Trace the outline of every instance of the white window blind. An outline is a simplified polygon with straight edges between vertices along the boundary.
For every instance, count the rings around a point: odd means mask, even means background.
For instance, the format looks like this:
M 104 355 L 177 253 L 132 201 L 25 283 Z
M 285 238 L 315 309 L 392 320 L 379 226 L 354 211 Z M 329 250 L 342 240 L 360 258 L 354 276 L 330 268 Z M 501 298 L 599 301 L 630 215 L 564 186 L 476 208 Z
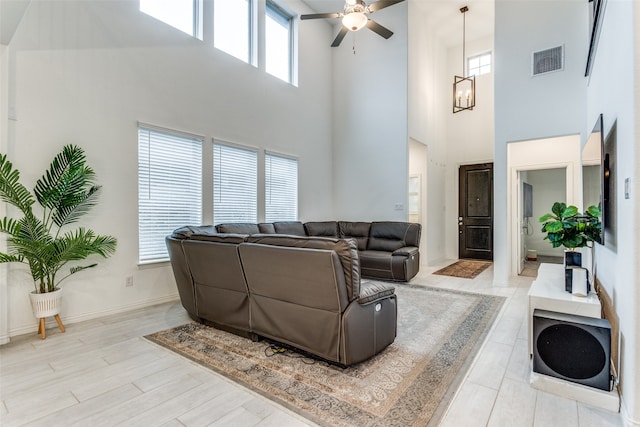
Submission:
M 268 153 L 265 156 L 265 222 L 284 221 L 296 221 L 298 212 L 298 161 L 296 159 Z
M 215 224 L 245 222 L 257 223 L 257 151 L 229 145 L 214 143 L 213 164 L 213 184 L 214 189 L 213 208 Z
M 186 225 L 200 225 L 202 221 L 202 149 L 203 139 L 186 135 L 153 129 L 140 126 L 138 146 L 138 181 L 139 263 L 145 263 L 169 260 L 164 238 L 176 228 Z

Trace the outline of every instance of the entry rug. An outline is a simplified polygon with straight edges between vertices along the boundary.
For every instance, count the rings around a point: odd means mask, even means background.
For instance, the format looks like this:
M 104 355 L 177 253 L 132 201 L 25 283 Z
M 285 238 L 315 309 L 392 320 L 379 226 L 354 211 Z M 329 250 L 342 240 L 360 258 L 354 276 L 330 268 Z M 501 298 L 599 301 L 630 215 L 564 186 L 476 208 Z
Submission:
M 493 264 L 491 261 L 472 260 L 460 260 L 456 262 L 433 273 L 433 274 L 450 276 L 464 278 L 473 279 Z
M 447 290 L 418 285 L 395 284 L 398 301 L 398 329 L 396 341 L 379 354 L 366 361 L 347 368 L 342 368 L 298 354 L 289 350 L 282 352 L 273 349 L 267 341 L 256 342 L 194 322 L 150 335 L 146 338 L 231 379 L 298 413 L 304 417 L 322 426 L 362 427 L 367 426 L 419 426 L 436 425 L 504 302 L 502 297 Z

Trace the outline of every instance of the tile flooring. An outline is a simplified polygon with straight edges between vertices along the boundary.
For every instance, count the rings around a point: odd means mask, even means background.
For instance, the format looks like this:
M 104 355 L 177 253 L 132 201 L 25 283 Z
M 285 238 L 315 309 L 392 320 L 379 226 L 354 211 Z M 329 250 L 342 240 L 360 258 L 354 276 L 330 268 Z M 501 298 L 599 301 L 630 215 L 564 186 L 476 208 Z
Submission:
M 5 426 L 158 426 L 309 426 L 313 424 L 290 411 L 190 361 L 142 339 L 143 335 L 184 323 L 188 319 L 179 303 L 175 302 L 67 326 L 67 332 L 62 334 L 51 324 L 44 342 L 35 333 L 12 338 L 11 343 L 0 347 L 0 425 Z M 528 385 L 529 364 L 526 337 L 527 293 L 532 277 L 514 277 L 508 287 L 492 286 L 492 267 L 473 280 L 431 275 L 434 271 L 448 264 L 443 264 L 426 268 L 411 282 L 446 288 L 505 296 L 507 300 L 492 329 L 442 419 L 439 426 L 487 426 L 560 427 L 622 426 L 620 415 L 535 390 Z

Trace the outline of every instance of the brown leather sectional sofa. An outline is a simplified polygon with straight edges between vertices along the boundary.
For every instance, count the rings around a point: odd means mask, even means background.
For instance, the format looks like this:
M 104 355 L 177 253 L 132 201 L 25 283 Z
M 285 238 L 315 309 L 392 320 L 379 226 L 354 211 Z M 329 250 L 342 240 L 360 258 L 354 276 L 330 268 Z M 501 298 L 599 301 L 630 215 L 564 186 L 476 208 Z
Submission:
M 292 346 L 331 362 L 346 366 L 363 361 L 378 353 L 394 341 L 396 334 L 396 297 L 392 286 L 360 280 L 360 262 L 356 240 L 335 238 L 269 234 L 246 234 L 220 233 L 212 226 L 180 228 L 166 238 L 167 245 L 182 304 L 192 318 L 215 327 L 253 338 L 264 337 Z
M 356 239 L 362 277 L 406 282 L 415 276 L 419 270 L 420 259 L 419 254 L 419 245 L 422 225 L 415 223 L 385 221 L 373 222 L 325 221 L 321 222 L 280 222 L 255 224 L 249 223 L 236 223 L 220 224 L 215 227 L 219 233 L 264 234 L 278 234 L 338 238 L 351 238 Z

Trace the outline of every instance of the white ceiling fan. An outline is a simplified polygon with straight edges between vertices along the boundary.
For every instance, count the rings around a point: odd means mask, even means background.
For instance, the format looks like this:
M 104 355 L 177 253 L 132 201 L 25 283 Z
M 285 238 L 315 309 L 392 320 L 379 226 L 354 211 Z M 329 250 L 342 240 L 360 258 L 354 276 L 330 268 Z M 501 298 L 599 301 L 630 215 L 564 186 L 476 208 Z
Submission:
M 372 20 L 366 16 L 379 10 L 404 1 L 405 0 L 379 0 L 369 5 L 362 0 L 345 0 L 345 4 L 343 12 L 313 14 L 307 14 L 299 16 L 301 20 L 313 19 L 336 18 L 341 18 L 343 26 L 331 45 L 333 47 L 338 47 L 346 35 L 350 31 L 357 31 L 366 26 L 368 28 L 386 39 L 390 38 L 393 34 L 392 31 Z

